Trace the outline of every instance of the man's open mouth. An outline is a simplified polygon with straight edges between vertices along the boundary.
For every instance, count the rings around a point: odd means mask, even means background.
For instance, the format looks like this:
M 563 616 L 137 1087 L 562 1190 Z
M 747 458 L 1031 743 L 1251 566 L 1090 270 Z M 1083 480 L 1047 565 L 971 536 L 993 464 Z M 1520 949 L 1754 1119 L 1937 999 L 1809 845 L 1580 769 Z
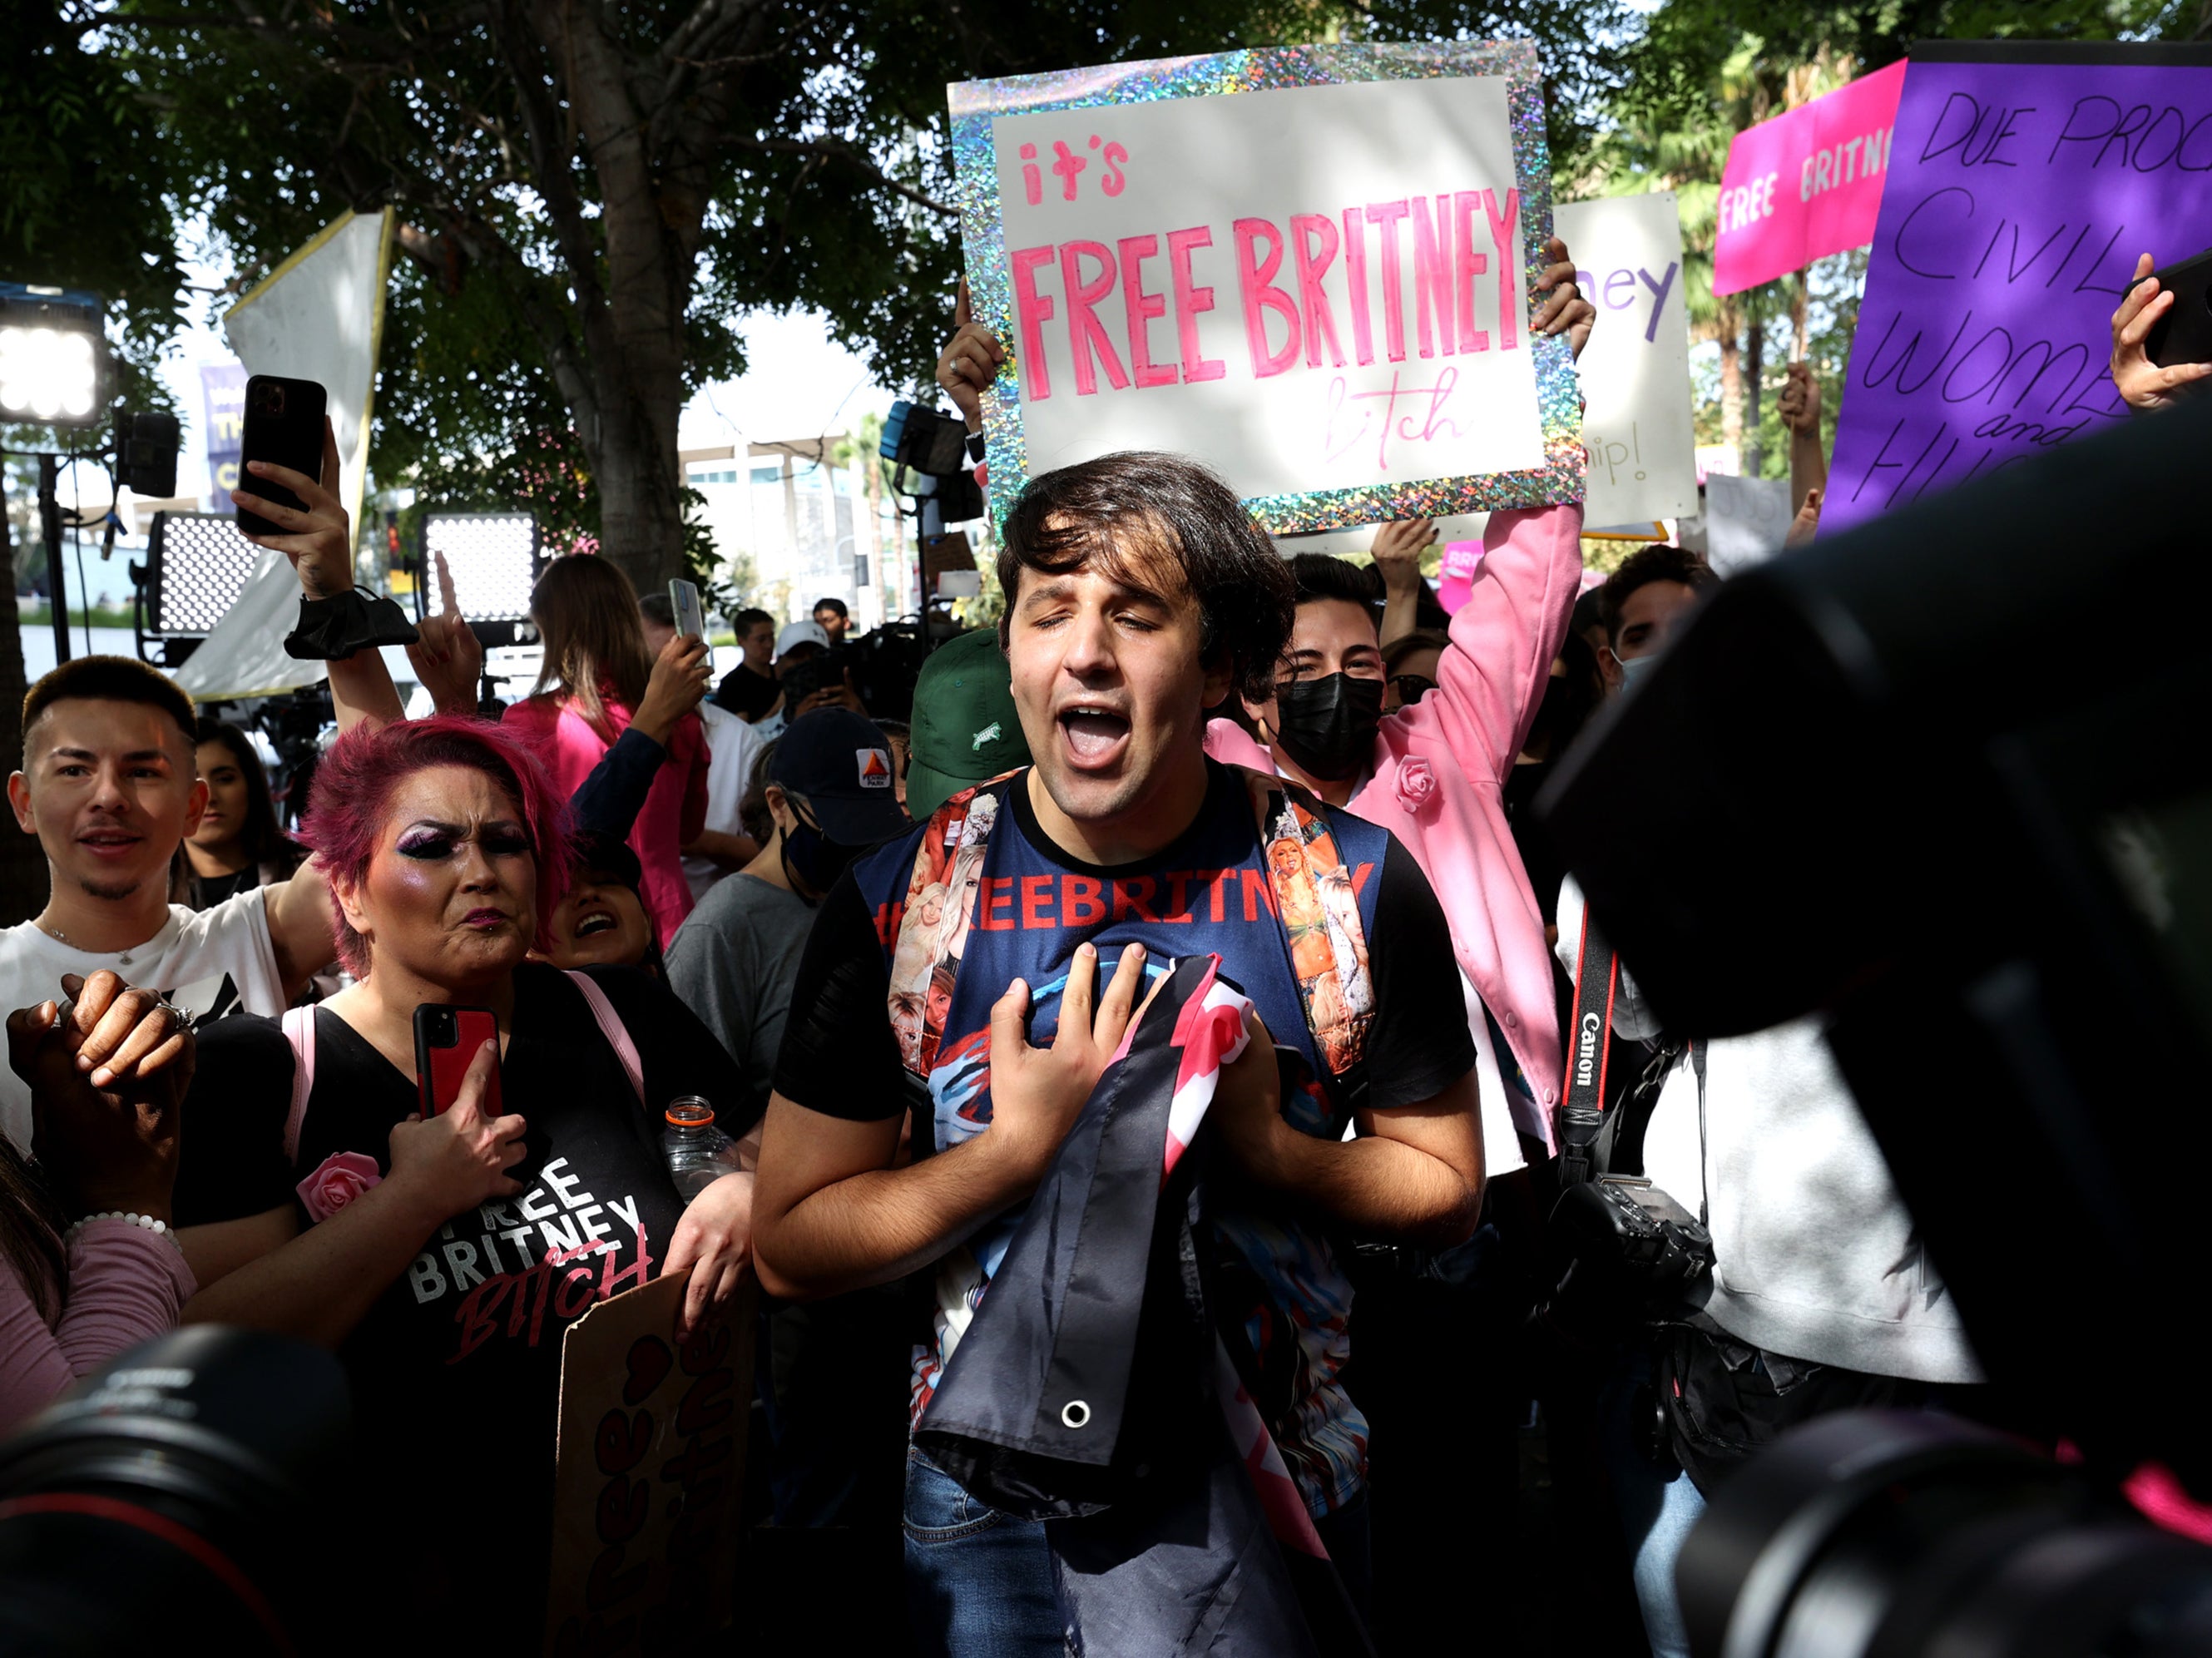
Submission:
M 1125 714 L 1106 705 L 1078 702 L 1062 708 L 1057 719 L 1068 756 L 1079 768 L 1091 768 L 1109 766 L 1117 758 L 1131 732 L 1131 723 Z

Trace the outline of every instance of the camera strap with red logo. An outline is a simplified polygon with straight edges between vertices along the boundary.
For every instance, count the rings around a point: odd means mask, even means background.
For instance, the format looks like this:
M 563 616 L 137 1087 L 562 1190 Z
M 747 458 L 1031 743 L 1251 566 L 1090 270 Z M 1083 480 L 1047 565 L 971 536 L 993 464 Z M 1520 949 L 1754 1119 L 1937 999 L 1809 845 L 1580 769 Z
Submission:
M 1566 1035 L 1566 1074 L 1562 1086 L 1561 1133 L 1562 1185 L 1589 1181 L 1596 1176 L 1595 1155 L 1605 1110 L 1607 1061 L 1620 973 L 1618 957 L 1596 926 L 1586 903 L 1579 945 L 1572 1015 Z

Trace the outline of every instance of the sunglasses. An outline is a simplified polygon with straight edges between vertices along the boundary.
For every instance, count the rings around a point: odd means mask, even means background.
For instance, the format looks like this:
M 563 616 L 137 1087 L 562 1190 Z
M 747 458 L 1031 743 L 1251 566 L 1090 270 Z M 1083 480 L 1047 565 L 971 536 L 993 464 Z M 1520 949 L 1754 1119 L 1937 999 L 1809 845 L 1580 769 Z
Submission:
M 1386 681 L 1386 685 L 1396 688 L 1401 706 L 1408 706 L 1416 703 L 1428 692 L 1436 689 L 1437 681 L 1423 675 L 1407 673 L 1392 677 Z

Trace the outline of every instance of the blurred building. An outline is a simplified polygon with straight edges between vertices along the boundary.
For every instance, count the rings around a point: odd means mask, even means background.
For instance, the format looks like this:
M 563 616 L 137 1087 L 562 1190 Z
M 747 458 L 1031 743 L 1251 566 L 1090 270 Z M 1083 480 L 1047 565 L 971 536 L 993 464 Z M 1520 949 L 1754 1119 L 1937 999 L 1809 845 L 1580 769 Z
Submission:
M 796 440 L 685 448 L 681 452 L 687 483 L 705 499 L 704 516 L 722 562 L 722 573 L 755 604 L 785 620 L 805 616 L 821 598 L 836 595 L 848 604 L 856 632 L 911 610 L 912 552 L 893 498 L 878 482 L 872 501 L 871 483 L 878 475 L 872 444 L 865 453 L 842 433 Z

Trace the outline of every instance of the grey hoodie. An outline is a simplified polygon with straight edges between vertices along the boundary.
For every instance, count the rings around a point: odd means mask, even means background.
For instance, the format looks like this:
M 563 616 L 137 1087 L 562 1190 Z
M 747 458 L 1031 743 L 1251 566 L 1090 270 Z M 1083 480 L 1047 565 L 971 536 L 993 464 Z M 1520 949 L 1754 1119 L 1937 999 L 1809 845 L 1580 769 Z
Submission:
M 1723 1329 L 1746 1343 L 1807 1361 L 1935 1383 L 1969 1383 L 1983 1379 L 1951 1299 L 1929 1260 L 1879 1151 L 1823 1040 L 1821 1021 L 1808 1017 L 1752 1035 L 1714 1040 L 1707 1048 L 1702 1148 L 1697 1074 L 1689 1064 L 1678 1064 L 1668 1075 L 1645 1138 L 1645 1174 L 1692 1213 L 1706 1203 L 1717 1265 L 1705 1310 Z M 1615 1029 L 1631 1039 L 1655 1036 L 1658 1026 L 1624 971 L 1614 1005 Z M 1571 878 L 1560 892 L 1559 955 L 1573 973 L 1583 915 L 1583 896 Z

